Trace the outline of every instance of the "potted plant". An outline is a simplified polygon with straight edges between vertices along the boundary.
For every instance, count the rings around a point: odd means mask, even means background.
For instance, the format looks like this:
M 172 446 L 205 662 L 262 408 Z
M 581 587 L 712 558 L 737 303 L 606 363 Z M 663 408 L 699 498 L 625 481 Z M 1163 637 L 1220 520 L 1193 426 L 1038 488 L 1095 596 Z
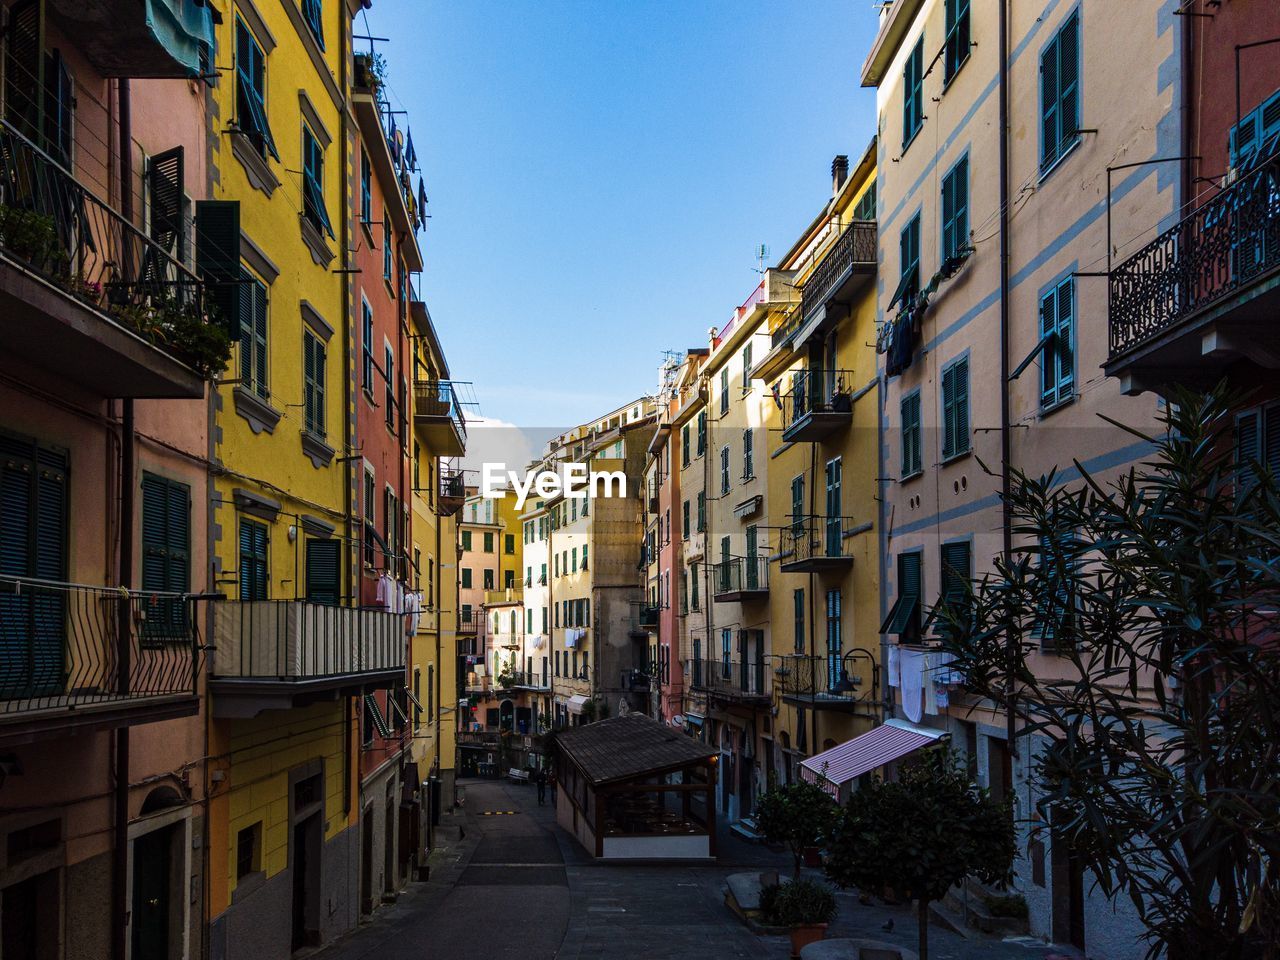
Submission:
M 837 911 L 834 894 L 826 885 L 810 879 L 793 879 L 793 880 L 763 888 L 761 892 L 760 905 L 762 917 L 771 925 L 788 927 L 790 931 L 792 958 L 798 958 L 804 947 L 823 938 L 828 925 L 835 916 Z

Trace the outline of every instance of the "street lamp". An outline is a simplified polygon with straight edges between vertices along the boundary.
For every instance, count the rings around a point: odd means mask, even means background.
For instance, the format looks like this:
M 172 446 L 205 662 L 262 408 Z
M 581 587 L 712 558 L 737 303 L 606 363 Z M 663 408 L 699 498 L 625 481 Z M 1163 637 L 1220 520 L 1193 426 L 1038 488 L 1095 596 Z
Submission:
M 851 658 L 865 658 L 874 678 L 876 667 L 875 661 L 870 652 L 865 650 L 855 649 L 842 656 L 840 660 L 840 675 L 838 680 L 831 688 L 831 692 L 841 694 L 852 693 L 861 682 L 860 676 L 856 681 L 850 677 L 846 662 Z

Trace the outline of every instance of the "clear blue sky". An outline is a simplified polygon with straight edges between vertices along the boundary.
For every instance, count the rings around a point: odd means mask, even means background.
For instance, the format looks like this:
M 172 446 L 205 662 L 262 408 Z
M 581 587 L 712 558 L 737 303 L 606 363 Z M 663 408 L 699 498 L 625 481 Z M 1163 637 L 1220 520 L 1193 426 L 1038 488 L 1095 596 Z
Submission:
M 421 291 L 440 331 L 454 378 L 474 382 L 482 414 L 527 427 L 564 428 L 655 389 L 662 350 L 707 345 L 707 328 L 724 323 L 757 284 L 755 247 L 766 242 L 776 260 L 830 196 L 830 159 L 843 152 L 855 162 L 875 131 L 874 92 L 858 87 L 858 70 L 877 26 L 871 0 L 377 0 L 355 30 L 392 39 L 377 47 L 387 56 L 392 104 L 406 110 L 430 200 Z

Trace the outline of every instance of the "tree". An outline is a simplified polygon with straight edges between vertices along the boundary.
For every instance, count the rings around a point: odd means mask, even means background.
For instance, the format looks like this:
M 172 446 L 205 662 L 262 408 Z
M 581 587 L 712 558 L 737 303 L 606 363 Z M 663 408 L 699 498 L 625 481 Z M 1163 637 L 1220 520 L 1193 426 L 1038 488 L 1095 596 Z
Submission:
M 945 748 L 937 748 L 903 767 L 896 782 L 877 779 L 852 794 L 834 830 L 826 864 L 826 875 L 841 887 L 855 886 L 865 893 L 881 894 L 888 888 L 897 896 L 917 904 L 919 923 L 919 956 L 927 960 L 928 904 L 944 897 L 950 887 L 971 876 L 995 884 L 1007 882 L 1016 850 L 1011 810 L 970 781 L 966 772 Z
M 1148 436 L 1118 425 L 1151 445 L 1146 460 L 1105 485 L 1075 463 L 1082 480 L 1069 486 L 1056 474 L 1035 478 L 1015 473 L 1008 502 L 1019 547 L 973 590 L 969 601 L 939 611 L 938 627 L 970 691 L 1008 710 L 1031 763 L 1036 805 L 1054 844 L 1063 843 L 1083 862 L 1104 894 L 1128 896 L 1146 927 L 1150 958 L 1247 960 L 1280 957 L 1280 685 L 1280 650 L 1274 624 L 1280 604 L 1280 491 L 1276 476 L 1252 458 L 1263 424 L 1236 415 L 1242 401 L 1220 387 L 1206 394 L 1178 393 L 1167 406 L 1161 432 Z
M 769 842 L 788 844 L 794 860 L 793 879 L 798 879 L 805 849 L 817 845 L 826 839 L 835 821 L 838 809 L 832 798 L 815 784 L 802 781 L 791 785 L 772 787 L 758 799 L 755 812 L 757 826 Z

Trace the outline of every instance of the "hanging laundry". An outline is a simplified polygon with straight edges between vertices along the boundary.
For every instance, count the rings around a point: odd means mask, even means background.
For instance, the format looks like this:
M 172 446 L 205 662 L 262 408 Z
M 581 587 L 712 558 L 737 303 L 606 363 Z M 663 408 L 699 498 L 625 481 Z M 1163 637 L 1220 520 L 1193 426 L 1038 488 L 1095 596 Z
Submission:
M 411 129 L 408 129 L 407 140 L 405 151 L 405 164 L 408 169 L 415 171 L 417 170 L 417 161 L 416 154 L 413 143 Z
M 900 649 L 895 643 L 888 646 L 888 684 L 892 689 L 901 686 L 900 661 Z
M 914 723 L 920 721 L 922 716 L 922 705 L 924 658 L 924 652 L 919 650 L 901 649 L 900 654 L 901 692 L 904 713 L 907 719 Z
M 922 659 L 923 708 L 926 715 L 937 715 L 937 702 L 935 690 L 935 665 L 934 654 L 926 653 Z
M 418 185 L 418 204 L 419 228 L 425 227 L 427 200 L 423 178 L 420 175 Z

